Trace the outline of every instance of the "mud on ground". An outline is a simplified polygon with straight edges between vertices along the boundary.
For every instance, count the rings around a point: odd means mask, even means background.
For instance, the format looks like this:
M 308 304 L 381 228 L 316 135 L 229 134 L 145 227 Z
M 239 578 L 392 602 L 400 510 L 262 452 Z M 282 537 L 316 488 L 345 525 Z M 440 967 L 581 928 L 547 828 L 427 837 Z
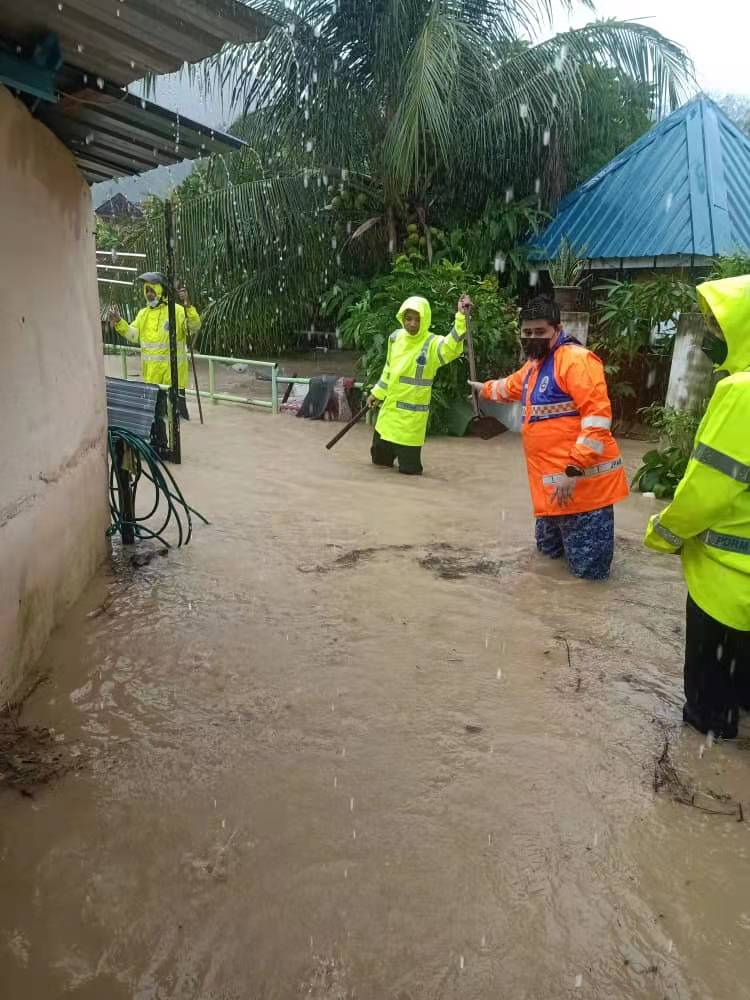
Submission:
M 144 549 L 104 570 L 53 638 L 38 668 L 49 677 L 23 708 L 20 724 L 53 732 L 49 747 L 80 748 L 87 763 L 26 797 L 4 794 L 0 830 L 0 974 L 4 1000 L 273 1000 L 304 996 L 331 1000 L 736 1000 L 750 983 L 750 822 L 739 821 L 750 800 L 748 743 L 711 744 L 680 726 L 684 591 L 678 561 L 646 553 L 640 539 L 655 502 L 635 496 L 617 510 L 617 558 L 608 585 L 585 584 L 536 554 L 519 439 L 429 442 L 424 480 L 409 479 L 368 464 L 368 429 L 358 428 L 328 454 L 329 426 L 226 407 L 207 407 L 207 424 L 184 427 L 185 463 L 176 475 L 190 503 L 210 517 L 189 548 L 154 559 Z M 639 449 L 625 442 L 629 473 L 638 463 Z

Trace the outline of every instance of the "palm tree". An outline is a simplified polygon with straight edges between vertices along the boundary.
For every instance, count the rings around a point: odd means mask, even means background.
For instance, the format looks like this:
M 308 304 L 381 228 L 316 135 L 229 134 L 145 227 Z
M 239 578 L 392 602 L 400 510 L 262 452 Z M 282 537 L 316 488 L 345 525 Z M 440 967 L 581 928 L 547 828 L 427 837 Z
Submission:
M 211 307 L 224 324 L 279 288 L 291 282 L 290 271 L 331 273 L 342 243 L 333 232 L 337 194 L 354 193 L 345 214 L 345 242 L 358 242 L 395 253 L 406 224 L 417 222 L 423 229 L 429 251 L 431 219 L 461 214 L 467 219 L 479 217 L 491 197 L 552 193 L 586 134 L 585 114 L 598 71 L 619 73 L 637 85 L 651 87 L 656 115 L 677 105 L 691 79 L 691 63 L 682 48 L 646 25 L 625 21 L 602 21 L 531 43 L 552 16 L 553 0 L 253 0 L 277 23 L 263 43 L 226 47 L 205 68 L 205 85 L 223 89 L 240 115 L 236 128 L 253 151 L 221 179 L 219 195 L 206 195 L 194 213 L 194 244 L 207 253 L 217 244 L 216 272 L 231 258 L 231 275 L 238 276 L 237 260 L 252 242 L 252 267 L 245 258 L 242 292 L 233 284 L 224 303 Z M 224 237 L 210 240 L 207 228 L 221 216 Z M 236 221 L 238 203 L 242 204 L 243 222 Z
M 503 185 L 532 185 L 553 143 L 558 156 L 570 159 L 582 134 L 581 113 L 591 81 L 591 67 L 614 68 L 636 82 L 653 87 L 657 113 L 675 107 L 690 76 L 690 64 L 683 50 L 651 28 L 634 22 L 601 21 L 532 45 L 525 41 L 551 16 L 551 0 L 289 0 L 266 0 L 264 6 L 278 24 L 263 44 L 225 48 L 211 65 L 209 78 L 230 92 L 233 105 L 245 112 L 263 109 L 246 120 L 246 138 L 260 151 L 286 150 L 295 161 L 333 176 L 342 169 L 381 195 L 382 219 L 391 242 L 395 241 L 397 220 L 407 207 L 426 213 L 435 191 L 448 190 L 470 210 Z

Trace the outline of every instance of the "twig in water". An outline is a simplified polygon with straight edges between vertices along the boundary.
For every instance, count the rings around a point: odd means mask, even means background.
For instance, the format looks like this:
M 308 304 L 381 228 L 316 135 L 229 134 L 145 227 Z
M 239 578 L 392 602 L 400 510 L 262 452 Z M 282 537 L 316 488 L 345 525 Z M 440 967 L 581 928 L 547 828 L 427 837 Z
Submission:
M 571 651 L 569 642 L 566 637 L 558 635 L 554 637 L 565 644 L 569 669 L 573 670 Z M 576 668 L 576 680 L 575 691 L 580 692 L 582 688 L 582 677 L 579 669 Z

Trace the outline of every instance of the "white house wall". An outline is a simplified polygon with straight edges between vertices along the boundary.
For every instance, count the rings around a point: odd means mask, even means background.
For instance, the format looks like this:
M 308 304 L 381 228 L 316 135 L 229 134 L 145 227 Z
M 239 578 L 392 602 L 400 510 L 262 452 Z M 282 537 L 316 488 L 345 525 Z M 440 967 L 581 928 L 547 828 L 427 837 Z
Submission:
M 106 483 L 106 412 L 94 251 L 93 216 L 89 189 L 64 146 L 4 88 L 0 87 L 0 406 L 0 705 L 20 693 L 50 634 L 105 557 L 108 546 L 105 535 L 108 518 Z

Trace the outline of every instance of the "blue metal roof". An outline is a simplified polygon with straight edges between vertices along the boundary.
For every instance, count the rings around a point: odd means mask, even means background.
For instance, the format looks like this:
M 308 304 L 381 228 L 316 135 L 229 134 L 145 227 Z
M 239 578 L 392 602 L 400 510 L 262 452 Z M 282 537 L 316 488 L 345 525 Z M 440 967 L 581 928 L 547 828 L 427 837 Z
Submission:
M 564 236 L 589 260 L 603 260 L 682 256 L 712 257 L 722 253 L 750 250 L 750 141 L 709 98 L 700 95 L 667 117 L 562 201 L 555 217 L 545 231 L 529 242 L 537 259 L 553 259 Z

